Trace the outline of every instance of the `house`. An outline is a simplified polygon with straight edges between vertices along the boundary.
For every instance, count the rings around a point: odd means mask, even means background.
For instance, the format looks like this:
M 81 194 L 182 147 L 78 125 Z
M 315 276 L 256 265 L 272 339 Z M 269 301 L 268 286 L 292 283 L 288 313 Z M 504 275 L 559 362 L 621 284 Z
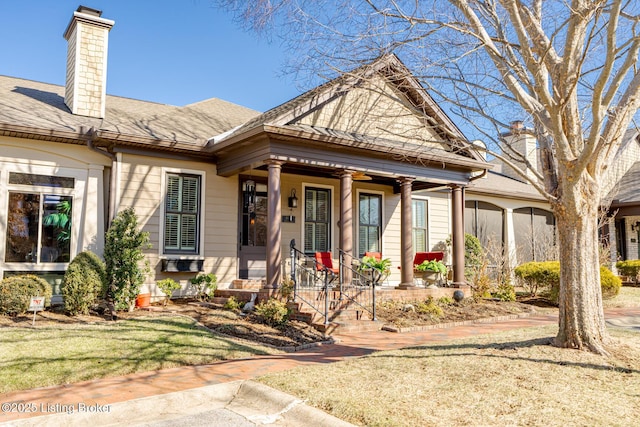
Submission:
M 465 189 L 465 231 L 478 237 L 484 247 L 496 253 L 504 251 L 504 261 L 512 267 L 527 261 L 557 259 L 555 240 L 555 221 L 548 202 L 513 169 L 493 158 L 494 169 L 488 171 L 484 178 L 471 182 Z M 621 146 L 606 172 L 602 185 L 603 202 L 600 235 L 604 246 L 608 246 L 610 251 L 609 267 L 614 271 L 616 260 L 640 259 L 640 201 L 638 184 L 640 180 L 640 131 L 632 127 L 624 136 Z M 516 121 L 509 130 L 500 136 L 517 152 L 526 157 L 530 164 L 540 166 L 536 141 L 532 131 Z M 523 162 L 514 162 L 527 174 L 532 174 L 525 167 Z
M 366 251 L 378 251 L 402 269 L 393 269 L 389 282 L 403 289 L 413 288 L 413 241 L 430 250 L 453 236 L 451 256 L 455 283 L 464 281 L 464 187 L 490 167 L 478 152 L 458 143 L 465 137 L 414 78 L 397 57 L 390 55 L 328 82 L 262 114 L 216 98 L 181 107 L 106 95 L 108 35 L 115 24 L 99 11 L 82 6 L 75 11 L 63 36 L 68 42 L 66 83 L 64 87 L 0 75 L 0 229 L 0 275 L 35 272 L 58 286 L 70 259 L 85 249 L 102 254 L 105 231 L 116 212 L 133 206 L 144 230 L 150 232 L 152 248 L 145 253 L 152 268 L 144 286 L 156 293 L 155 281 L 170 276 L 185 285 L 199 271 L 216 273 L 220 288 L 239 286 L 239 281 L 257 280 L 269 289 L 280 285 L 289 261 L 290 241 L 304 254 L 330 250 L 336 260 L 340 252 L 357 259 Z M 67 231 L 52 226 L 47 218 L 65 208 L 71 220 Z

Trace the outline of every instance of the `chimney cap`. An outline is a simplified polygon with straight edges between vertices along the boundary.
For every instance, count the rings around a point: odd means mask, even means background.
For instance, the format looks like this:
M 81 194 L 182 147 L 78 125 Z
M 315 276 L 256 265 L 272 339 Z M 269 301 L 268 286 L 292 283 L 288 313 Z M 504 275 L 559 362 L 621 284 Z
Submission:
M 86 6 L 80 5 L 77 9 L 76 11 L 80 13 L 81 13 L 98 17 L 102 16 L 102 12 L 103 11 L 92 8 Z

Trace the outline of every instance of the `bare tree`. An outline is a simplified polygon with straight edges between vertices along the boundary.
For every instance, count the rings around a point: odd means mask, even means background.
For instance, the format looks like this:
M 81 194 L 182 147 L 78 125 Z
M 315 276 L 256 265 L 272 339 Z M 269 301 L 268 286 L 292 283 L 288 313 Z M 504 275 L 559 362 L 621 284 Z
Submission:
M 301 76 L 332 76 L 388 53 L 396 53 L 431 94 L 464 122 L 467 135 L 486 140 L 497 157 L 509 164 L 524 162 L 531 172 L 523 175 L 549 202 L 557 221 L 561 268 L 559 332 L 555 340 L 555 345 L 606 354 L 607 340 L 599 282 L 597 222 L 603 176 L 639 106 L 640 76 L 637 67 L 640 38 L 638 31 L 640 4 L 632 0 L 439 0 L 424 1 L 382 0 L 351 1 L 263 0 L 248 3 L 231 0 L 220 0 L 226 7 L 234 9 L 254 29 L 281 35 L 295 58 L 290 68 Z M 499 139 L 500 132 L 515 119 L 523 120 L 535 134 L 543 168 L 538 169 Z

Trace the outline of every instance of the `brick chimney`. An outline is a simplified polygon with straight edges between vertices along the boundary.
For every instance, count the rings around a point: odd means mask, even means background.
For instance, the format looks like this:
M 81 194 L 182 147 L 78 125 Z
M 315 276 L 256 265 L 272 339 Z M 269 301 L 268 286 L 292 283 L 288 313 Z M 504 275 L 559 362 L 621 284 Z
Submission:
M 516 152 L 524 156 L 533 167 L 539 170 L 536 140 L 532 130 L 525 127 L 522 121 L 513 121 L 510 125 L 510 131 L 502 134 L 503 143 L 508 145 Z M 509 166 L 503 164 L 502 173 L 508 176 L 522 181 L 524 179 Z M 527 168 L 524 162 L 514 161 L 523 171 Z M 530 170 L 526 170 L 527 177 L 533 178 L 535 174 Z M 506 146 L 503 150 L 506 153 L 510 152 Z
M 67 65 L 65 92 L 65 103 L 73 114 L 98 118 L 103 118 L 105 114 L 106 84 L 108 34 L 115 22 L 101 17 L 102 11 L 79 5 L 64 33 L 64 37 L 68 42 Z

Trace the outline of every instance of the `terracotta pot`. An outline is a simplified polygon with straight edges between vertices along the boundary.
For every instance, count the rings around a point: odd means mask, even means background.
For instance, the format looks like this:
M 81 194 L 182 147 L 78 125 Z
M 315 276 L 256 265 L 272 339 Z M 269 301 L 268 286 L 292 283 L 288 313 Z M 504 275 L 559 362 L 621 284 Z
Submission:
M 139 294 L 136 299 L 136 307 L 143 308 L 148 307 L 150 306 L 150 302 L 151 294 L 149 293 L 142 293 L 144 294 Z

